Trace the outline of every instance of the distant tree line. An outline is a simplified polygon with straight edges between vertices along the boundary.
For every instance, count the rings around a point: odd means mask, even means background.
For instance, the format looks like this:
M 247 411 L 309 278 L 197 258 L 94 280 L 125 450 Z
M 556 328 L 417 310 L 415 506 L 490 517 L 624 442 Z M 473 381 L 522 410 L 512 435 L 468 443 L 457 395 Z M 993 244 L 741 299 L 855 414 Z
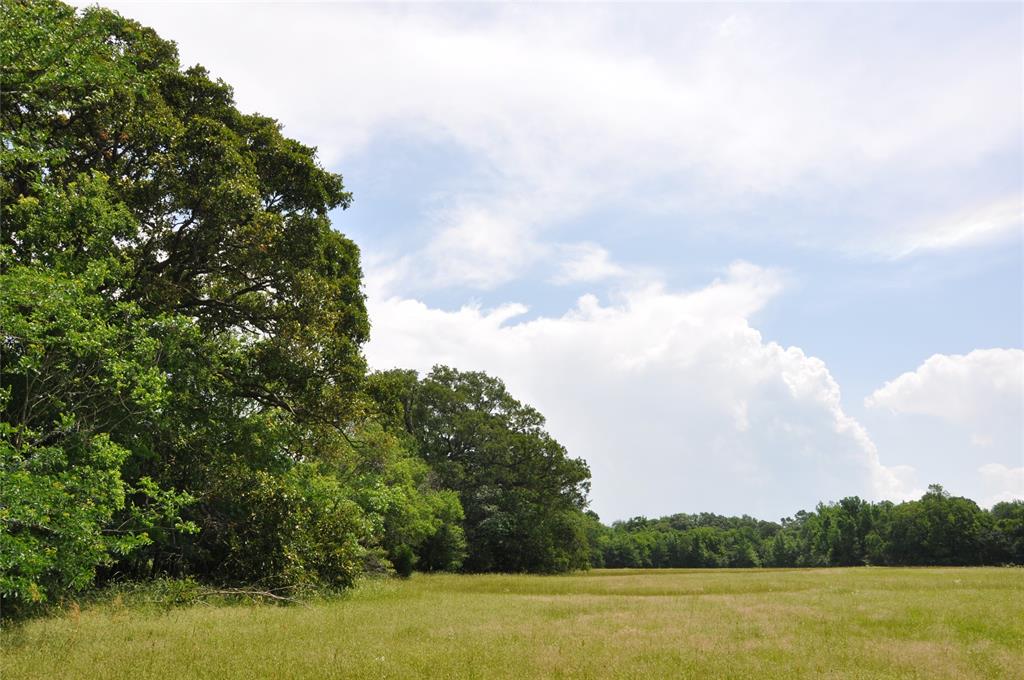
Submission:
M 920 499 L 897 504 L 887 501 L 872 503 L 853 496 L 834 503 L 819 504 L 813 512 L 802 511 L 777 523 L 748 517 L 727 517 L 707 513 L 674 515 L 657 519 L 638 517 L 604 527 L 591 515 L 591 564 L 596 567 L 813 567 L 879 565 L 899 566 L 1024 564 L 1024 501 L 1001 502 L 986 511 L 969 499 L 950 496 L 941 486 L 933 485 Z

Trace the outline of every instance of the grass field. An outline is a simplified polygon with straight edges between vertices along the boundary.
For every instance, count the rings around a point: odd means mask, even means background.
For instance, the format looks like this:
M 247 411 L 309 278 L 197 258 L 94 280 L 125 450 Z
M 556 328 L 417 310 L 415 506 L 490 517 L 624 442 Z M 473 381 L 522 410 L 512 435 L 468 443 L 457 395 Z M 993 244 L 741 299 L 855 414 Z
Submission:
M 368 581 L 346 597 L 304 606 L 218 605 L 147 611 L 113 602 L 14 627 L 3 633 L 2 678 L 333 678 L 340 677 L 381 678 L 436 677 L 458 678 L 657 677 L 790 678 L 1024 678 L 1024 570 L 993 568 L 862 568 L 818 570 L 598 570 L 570 577 L 416 575 L 408 581 Z

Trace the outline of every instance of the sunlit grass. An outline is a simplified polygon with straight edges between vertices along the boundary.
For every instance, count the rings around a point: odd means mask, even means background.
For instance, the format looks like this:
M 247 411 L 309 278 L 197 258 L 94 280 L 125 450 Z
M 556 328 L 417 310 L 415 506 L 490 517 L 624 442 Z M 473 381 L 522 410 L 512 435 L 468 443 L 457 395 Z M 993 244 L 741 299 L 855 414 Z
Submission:
M 899 569 L 863 568 L 821 570 L 599 570 L 567 577 L 418 575 L 407 581 L 368 581 L 345 598 L 303 606 L 218 605 L 147 611 L 114 602 L 14 627 L 3 634 L 3 678 L 400 678 L 424 676 L 460 678 L 655 677 L 1024 678 L 1024 569 Z

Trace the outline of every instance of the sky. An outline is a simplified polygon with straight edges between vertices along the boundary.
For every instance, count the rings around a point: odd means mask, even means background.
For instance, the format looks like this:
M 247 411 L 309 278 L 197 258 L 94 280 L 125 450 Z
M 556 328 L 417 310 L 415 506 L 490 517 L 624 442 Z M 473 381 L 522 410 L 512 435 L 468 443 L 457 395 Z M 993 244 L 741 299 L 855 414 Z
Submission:
M 502 377 L 512 394 L 544 412 L 550 432 L 593 470 L 591 506 L 605 521 L 699 511 L 777 519 L 849 495 L 897 501 L 917 497 L 933 482 L 984 505 L 1024 496 L 1024 93 L 1024 18 L 1021 4 L 568 4 L 564 5 L 175 3 L 108 4 L 178 43 L 183 65 L 198 63 L 233 86 L 239 109 L 276 117 L 288 135 L 315 146 L 325 167 L 343 174 L 355 204 L 332 215 L 334 226 L 361 246 L 372 338 L 364 350 L 371 367 L 428 370 L 437 363 Z

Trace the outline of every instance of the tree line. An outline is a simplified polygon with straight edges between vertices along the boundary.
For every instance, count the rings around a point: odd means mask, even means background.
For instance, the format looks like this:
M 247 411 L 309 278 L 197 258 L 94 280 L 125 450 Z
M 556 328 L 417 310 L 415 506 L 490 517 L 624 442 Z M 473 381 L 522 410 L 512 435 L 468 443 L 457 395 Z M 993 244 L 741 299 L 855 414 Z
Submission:
M 887 501 L 874 503 L 852 496 L 833 503 L 819 504 L 814 511 L 801 511 L 776 523 L 748 517 L 727 517 L 709 513 L 672 515 L 658 519 L 639 517 L 603 526 L 591 515 L 592 566 L 598 567 L 815 567 L 881 565 L 895 566 L 1024 564 L 1024 501 L 1017 500 L 997 503 L 988 511 L 967 498 L 953 497 L 939 485 L 932 485 L 920 499 L 897 504 Z
M 870 518 L 822 508 L 779 525 L 751 520 L 672 518 L 604 526 L 586 509 L 590 472 L 546 431 L 543 415 L 515 399 L 497 377 L 440 366 L 423 376 L 408 370 L 368 372 L 361 348 L 370 335 L 357 245 L 333 228 L 328 213 L 352 203 L 341 176 L 320 167 L 314 149 L 284 135 L 276 119 L 237 110 L 231 88 L 199 66 L 182 68 L 174 45 L 149 29 L 102 8 L 77 11 L 55 0 L 1 0 L 0 50 L 0 220 L 0 608 L 10 616 L 114 580 L 187 577 L 214 584 L 265 588 L 348 587 L 360 574 L 447 570 L 556 573 L 590 566 L 734 566 L 766 564 L 907 563 L 920 559 L 959 560 L 976 546 L 986 545 L 979 561 L 1021 561 L 1019 504 L 963 516 L 980 527 L 946 553 L 932 551 L 934 537 L 909 519 L 905 506 L 864 505 Z M 1000 553 L 989 534 L 1007 537 Z

